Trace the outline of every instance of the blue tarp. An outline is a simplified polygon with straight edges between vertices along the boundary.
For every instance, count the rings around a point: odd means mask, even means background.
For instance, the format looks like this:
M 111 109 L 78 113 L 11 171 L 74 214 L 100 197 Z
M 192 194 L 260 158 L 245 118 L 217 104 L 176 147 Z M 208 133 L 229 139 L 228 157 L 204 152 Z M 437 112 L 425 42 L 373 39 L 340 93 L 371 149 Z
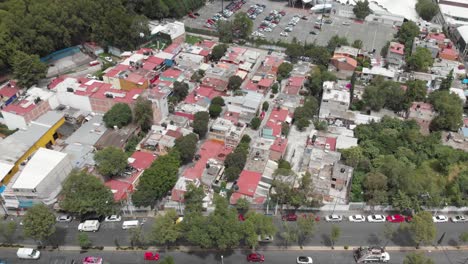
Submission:
M 468 79 L 464 79 L 463 82 L 463 84 L 468 84 Z
M 0 194 L 3 193 L 6 188 L 6 187 L 7 186 L 3 185 L 1 186 L 0 187 Z

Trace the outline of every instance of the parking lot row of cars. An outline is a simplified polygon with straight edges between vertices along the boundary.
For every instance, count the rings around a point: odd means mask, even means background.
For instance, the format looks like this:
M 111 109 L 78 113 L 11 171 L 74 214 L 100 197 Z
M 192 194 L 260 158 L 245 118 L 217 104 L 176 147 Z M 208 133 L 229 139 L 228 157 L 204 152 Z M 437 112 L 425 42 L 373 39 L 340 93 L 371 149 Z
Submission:
M 282 11 L 272 10 L 268 16 L 263 20 L 257 30 L 252 33 L 252 36 L 259 37 L 265 37 L 263 33 L 260 32 L 272 32 L 274 28 L 278 25 L 282 18 L 286 15 L 286 11 Z
M 241 8 L 246 2 L 246 0 L 237 0 L 239 1 L 234 1 L 228 4 L 225 9 L 222 10 L 222 12 L 217 13 L 211 18 L 206 20 L 204 27 L 212 29 L 216 27 L 216 23 L 220 20 L 225 21 L 230 17 L 237 11 L 241 9 Z M 196 15 L 192 17 L 189 12 L 189 16 L 196 19 Z
M 395 223 L 408 222 L 412 221 L 412 217 L 399 214 L 395 214 L 386 216 L 378 214 L 370 215 L 366 216 L 357 214 L 359 215 L 352 215 L 347 217 L 350 222 L 375 222 L 373 223 L 382 222 L 390 222 Z M 325 222 L 339 222 L 343 221 L 344 217 L 342 215 L 333 214 L 325 216 Z M 433 216 L 433 223 L 441 223 L 450 221 L 448 216 L 442 215 L 437 215 Z M 462 215 L 457 215 L 450 218 L 451 221 L 455 223 L 461 223 L 468 222 L 468 218 Z M 282 216 L 282 221 L 297 221 L 298 217 L 296 214 L 287 214 Z M 314 217 L 315 221 L 320 221 L 320 217 Z M 306 215 L 302 216 L 306 218 Z
M 250 6 L 249 10 L 248 8 L 247 14 L 250 19 L 255 20 L 259 14 L 263 13 L 263 12 L 266 7 L 265 5 L 256 4 L 251 6 Z

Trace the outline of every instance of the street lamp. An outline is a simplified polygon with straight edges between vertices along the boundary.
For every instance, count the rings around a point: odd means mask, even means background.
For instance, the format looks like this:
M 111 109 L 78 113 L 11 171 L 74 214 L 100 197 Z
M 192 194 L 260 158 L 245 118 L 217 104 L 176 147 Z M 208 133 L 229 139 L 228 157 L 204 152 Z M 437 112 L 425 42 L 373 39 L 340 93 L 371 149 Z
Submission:
M 224 264 L 223 259 L 223 255 L 221 255 L 221 264 Z

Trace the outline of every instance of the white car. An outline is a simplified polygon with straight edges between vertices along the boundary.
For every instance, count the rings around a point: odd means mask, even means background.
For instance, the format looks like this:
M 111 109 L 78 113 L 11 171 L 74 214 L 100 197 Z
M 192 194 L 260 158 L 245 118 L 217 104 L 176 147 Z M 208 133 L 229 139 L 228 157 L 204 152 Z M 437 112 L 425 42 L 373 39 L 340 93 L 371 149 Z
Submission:
M 313 262 L 312 258 L 307 256 L 299 256 L 298 258 L 297 256 L 297 259 L 296 263 L 299 264 L 312 264 Z
M 285 30 L 285 32 L 292 32 L 293 30 L 293 28 L 291 27 L 287 27 L 283 30 Z
M 58 222 L 70 222 L 72 221 L 72 217 L 69 215 L 61 215 L 57 217 L 56 220 Z
M 107 56 L 107 57 L 104 58 L 106 61 L 111 62 L 113 61 L 112 58 Z
M 266 32 L 272 32 L 272 28 L 271 28 L 268 27 L 263 30 Z
M 385 216 L 381 215 L 377 215 L 379 214 L 375 215 L 369 215 L 367 218 L 368 222 L 385 222 L 386 220 Z
M 112 216 L 108 216 L 105 218 L 105 222 L 120 222 L 121 220 L 121 216 L 117 215 L 110 215 Z
M 341 215 L 337 215 L 331 214 L 333 215 L 327 215 L 325 218 L 326 221 L 329 222 L 340 222 L 342 221 L 342 217 Z
M 349 26 L 351 24 L 348 22 L 342 22 L 342 25 Z
M 352 222 L 365 222 L 366 220 L 365 216 L 361 215 L 351 215 L 353 216 L 349 216 L 349 221 Z
M 288 35 L 288 33 L 286 32 L 282 32 L 281 31 L 280 36 L 285 37 L 289 36 Z
M 448 222 L 448 217 L 443 215 L 437 215 L 433 216 L 433 222 L 435 223 L 439 223 Z
M 468 217 L 467 219 L 466 217 L 462 215 L 459 215 L 451 217 L 452 222 L 466 222 L 468 221 Z

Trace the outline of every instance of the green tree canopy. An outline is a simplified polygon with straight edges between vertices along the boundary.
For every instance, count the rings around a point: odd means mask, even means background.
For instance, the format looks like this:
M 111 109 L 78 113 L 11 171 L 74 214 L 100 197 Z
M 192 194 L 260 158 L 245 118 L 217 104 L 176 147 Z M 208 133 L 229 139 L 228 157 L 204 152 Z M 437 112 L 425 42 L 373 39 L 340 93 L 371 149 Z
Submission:
M 341 46 L 345 46 L 349 45 L 348 41 L 346 37 L 341 37 L 337 35 L 335 35 L 328 41 L 327 46 L 327 48 L 331 53 L 334 52 L 337 47 Z
M 94 156 L 94 161 L 95 159 L 97 169 L 99 173 L 105 176 L 116 176 L 124 172 L 126 167 L 128 163 L 127 159 L 127 155 L 120 148 L 112 147 L 107 147 L 97 152 Z
M 408 105 L 412 102 L 420 102 L 425 100 L 426 98 L 427 91 L 426 82 L 419 80 L 412 80 L 414 81 L 409 81 L 407 84 L 408 87 L 406 92 L 406 96 L 408 104 Z
M 151 240 L 155 242 L 158 245 L 170 245 L 175 243 L 182 235 L 182 226 L 176 223 L 176 221 L 179 217 L 174 209 L 168 209 L 164 215 L 158 215 L 154 220 L 151 232 Z
M 415 6 L 416 10 L 416 11 L 421 18 L 427 21 L 431 21 L 438 12 L 439 10 L 437 3 L 434 2 L 430 0 L 418 0 Z
M 208 131 L 208 127 L 209 119 L 210 117 L 208 112 L 202 111 L 204 112 L 197 112 L 194 116 L 194 120 L 192 125 L 194 133 L 198 134 L 200 139 L 204 138 L 206 134 Z
M 234 75 L 230 77 L 228 83 L 228 89 L 231 90 L 238 90 L 240 87 L 243 81 L 242 78 L 236 75 Z
M 146 132 L 150 130 L 153 123 L 153 110 L 151 101 L 143 98 L 144 97 L 138 97 L 135 104 L 134 111 L 134 120 L 141 129 L 142 131 Z
M 311 62 L 315 64 L 320 66 L 327 67 L 330 59 L 331 58 L 331 54 L 327 47 L 320 46 L 316 45 L 313 45 L 305 49 L 305 55 L 311 58 Z
M 261 119 L 257 117 L 255 117 L 251 120 L 250 125 L 250 127 L 255 130 L 257 130 L 259 127 L 261 123 Z
M 55 216 L 48 207 L 43 204 L 38 204 L 27 210 L 23 222 L 24 234 L 29 237 L 41 243 L 51 237 L 55 232 Z
M 216 97 L 215 97 L 211 100 L 211 104 L 215 104 L 220 106 L 224 106 L 225 104 L 224 99 L 222 97 L 218 96 Z
M 132 120 L 132 112 L 128 104 L 122 103 L 117 103 L 108 111 L 104 114 L 103 119 L 104 122 L 108 128 L 112 128 L 116 125 L 119 129 L 129 124 Z
M 305 53 L 304 46 L 296 42 L 297 43 L 292 43 L 288 45 L 285 51 L 285 54 L 294 59 L 296 59 L 299 57 L 304 55 Z
M 363 41 L 358 39 L 356 40 L 352 43 L 352 47 L 359 49 L 362 49 L 363 45 Z M 360 3 L 359 1 L 358 3 Z
M 253 21 L 249 18 L 245 12 L 237 12 L 234 17 L 234 19 L 232 23 L 232 33 L 235 37 L 243 39 L 245 39 L 251 35 L 253 26 Z
M 176 81 L 173 85 L 173 95 L 171 96 L 175 97 L 177 102 L 180 102 L 184 100 L 188 94 L 189 92 L 189 87 L 187 83 L 183 82 Z
M 405 21 L 400 28 L 397 35 L 399 42 L 405 44 L 405 49 L 407 44 L 412 44 L 414 38 L 418 36 L 420 32 L 420 30 L 418 26 L 415 22 L 411 21 Z
M 413 253 L 408 253 L 405 257 L 403 264 L 434 264 L 434 261 L 424 255 L 423 253 L 419 252 L 411 252 Z
M 325 69 L 321 69 L 320 67 L 315 67 L 309 76 L 308 81 L 305 85 L 309 90 L 312 96 L 317 97 L 315 98 L 320 98 L 322 91 L 323 87 L 323 83 L 326 81 L 335 81 L 338 79 L 337 78 L 334 74 L 330 72 Z
M 215 118 L 219 117 L 222 111 L 223 110 L 221 106 L 217 104 L 213 104 L 213 102 L 209 107 L 209 113 L 211 118 Z
M 211 59 L 215 61 L 219 61 L 220 58 L 223 57 L 227 50 L 229 46 L 226 44 L 222 44 L 224 43 L 220 44 L 219 44 L 214 47 L 211 53 Z
M 196 134 L 192 133 L 185 136 L 178 138 L 175 142 L 175 148 L 179 153 L 182 164 L 186 164 L 190 163 L 193 159 L 197 148 L 198 137 Z
M 46 77 L 47 69 L 47 65 L 40 61 L 39 56 L 35 55 L 29 55 L 26 53 L 21 51 L 17 51 L 12 58 L 12 62 L 13 76 L 17 81 L 19 86 L 27 89 L 31 87 L 32 85 L 37 84 L 39 80 Z
M 409 57 L 407 59 L 407 63 L 409 68 L 413 70 L 420 71 L 427 71 L 433 64 L 433 60 L 431 52 L 426 48 L 421 47 L 417 47 L 415 52 Z
M 353 11 L 357 19 L 364 20 L 370 13 L 371 15 L 371 9 L 370 9 L 368 0 L 363 0 L 365 1 L 356 1 L 356 5 L 354 6 Z
M 282 62 L 278 68 L 277 77 L 278 81 L 280 81 L 288 77 L 290 73 L 293 69 L 293 65 L 287 62 Z
M 74 170 L 70 174 L 63 184 L 62 194 L 64 199 L 60 202 L 60 206 L 63 210 L 81 215 L 88 213 L 95 213 L 99 215 L 111 215 L 114 211 L 114 198 L 111 190 L 107 187 L 96 177 L 83 172 Z
M 172 150 L 168 154 L 161 156 L 153 162 L 150 168 L 146 169 L 140 179 L 137 189 L 132 196 L 133 201 L 136 206 L 148 206 L 153 207 L 157 201 L 166 195 L 174 186 L 177 181 L 177 175 L 180 164 L 179 152 Z
M 269 108 L 269 103 L 266 101 L 264 101 L 262 105 L 262 109 L 263 111 L 267 111 Z
M 451 88 L 454 77 L 453 76 L 453 68 L 446 77 L 446 78 L 443 79 L 439 89 L 442 90 L 449 90 Z
M 429 96 L 429 102 L 434 106 L 434 110 L 438 112 L 438 116 L 435 117 L 431 123 L 431 129 L 436 131 L 441 130 L 446 130 L 457 131 L 461 127 L 462 123 L 462 117 L 463 111 L 462 102 L 460 98 L 455 94 L 453 94 L 446 90 L 437 90 L 439 91 L 432 92 Z

